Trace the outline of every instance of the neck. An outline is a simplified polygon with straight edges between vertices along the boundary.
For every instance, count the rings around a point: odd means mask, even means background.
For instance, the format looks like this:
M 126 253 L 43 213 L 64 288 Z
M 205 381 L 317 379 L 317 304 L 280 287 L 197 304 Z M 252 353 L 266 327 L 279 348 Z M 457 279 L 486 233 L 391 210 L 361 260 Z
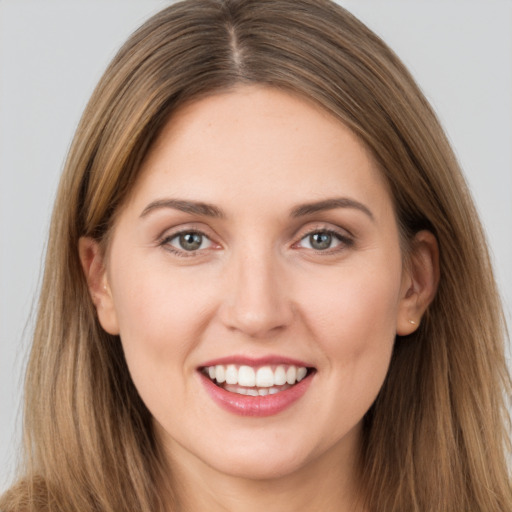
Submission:
M 233 512 L 241 510 L 245 512 L 294 512 L 298 510 L 321 510 L 325 512 L 363 512 L 360 502 L 359 476 L 359 442 L 350 443 L 350 448 L 341 451 L 334 449 L 289 474 L 280 475 L 275 478 L 253 479 L 219 472 L 186 452 L 178 445 L 173 445 L 172 450 L 165 450 L 173 456 L 168 458 L 173 471 L 173 488 L 178 505 L 177 512 Z M 355 436 L 359 439 L 359 432 L 354 432 Z

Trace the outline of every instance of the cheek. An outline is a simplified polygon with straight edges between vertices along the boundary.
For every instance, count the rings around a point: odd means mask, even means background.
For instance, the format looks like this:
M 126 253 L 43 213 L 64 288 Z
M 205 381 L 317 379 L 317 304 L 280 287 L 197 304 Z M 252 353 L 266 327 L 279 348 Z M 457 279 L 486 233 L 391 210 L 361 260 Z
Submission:
M 328 417 L 334 437 L 341 437 L 362 419 L 377 397 L 387 373 L 395 339 L 400 279 L 400 273 L 389 270 L 385 274 L 373 275 L 366 271 L 340 272 L 320 287 L 318 282 L 310 291 L 306 318 L 308 329 L 323 354 L 323 362 L 319 376 L 326 385 L 327 393 L 319 406 L 324 411 L 317 413 Z
M 193 349 L 199 338 L 198 334 L 212 309 L 211 301 L 200 287 L 201 280 L 192 280 L 186 272 L 170 272 L 169 266 L 159 261 L 153 264 L 141 257 L 139 262 L 136 257 L 128 261 L 121 261 L 112 271 L 112 289 L 121 338 L 127 361 L 132 372 L 149 368 L 157 369 L 174 363 L 181 368 L 188 353 Z
M 133 261 L 128 265 L 119 265 L 112 274 L 114 299 L 118 318 L 122 346 L 131 377 L 140 396 L 155 418 L 167 426 L 173 425 L 176 420 L 173 411 L 182 410 L 188 402 L 194 404 L 193 375 L 195 368 L 190 357 L 201 340 L 201 332 L 211 315 L 212 308 L 204 289 L 198 289 L 199 283 L 180 272 L 170 272 L 168 264 L 148 266 L 147 261 L 143 264 Z M 128 274 L 131 279 L 124 279 Z
M 331 365 L 342 366 L 356 375 L 357 371 L 367 374 L 377 370 L 385 373 L 396 334 L 396 321 L 399 304 L 401 272 L 401 260 L 395 257 L 396 264 L 376 265 L 359 265 L 336 270 L 324 279 L 308 280 L 308 294 L 304 293 L 303 311 L 308 327 L 330 361 Z

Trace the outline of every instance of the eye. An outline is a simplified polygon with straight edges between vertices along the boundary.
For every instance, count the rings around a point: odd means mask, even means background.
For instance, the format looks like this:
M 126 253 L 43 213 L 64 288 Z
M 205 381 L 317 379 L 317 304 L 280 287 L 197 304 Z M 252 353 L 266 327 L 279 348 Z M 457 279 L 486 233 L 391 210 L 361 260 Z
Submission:
M 328 251 L 336 248 L 342 245 L 347 246 L 352 245 L 352 240 L 334 231 L 326 230 L 316 230 L 308 234 L 301 239 L 298 244 L 300 246 L 307 249 L 312 249 L 316 251 Z
M 204 234 L 196 231 L 185 231 L 168 237 L 163 241 L 163 245 L 171 246 L 174 249 L 180 251 L 192 252 L 210 248 L 212 244 L 211 240 Z

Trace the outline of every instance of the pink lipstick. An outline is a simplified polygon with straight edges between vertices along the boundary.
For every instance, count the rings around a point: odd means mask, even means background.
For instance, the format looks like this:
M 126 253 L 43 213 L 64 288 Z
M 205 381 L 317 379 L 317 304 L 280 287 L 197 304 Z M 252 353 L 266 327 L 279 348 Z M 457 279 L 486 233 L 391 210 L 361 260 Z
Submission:
M 315 369 L 298 360 L 279 357 L 251 358 L 242 357 L 230 357 L 209 361 L 198 368 L 200 378 L 206 390 L 210 396 L 219 406 L 232 413 L 244 416 L 268 416 L 276 414 L 286 409 L 302 397 L 311 384 Z

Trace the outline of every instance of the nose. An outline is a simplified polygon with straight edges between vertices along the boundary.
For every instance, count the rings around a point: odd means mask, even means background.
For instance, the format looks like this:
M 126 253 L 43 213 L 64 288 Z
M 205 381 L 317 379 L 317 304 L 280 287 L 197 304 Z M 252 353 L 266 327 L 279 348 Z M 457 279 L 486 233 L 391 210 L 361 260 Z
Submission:
M 231 264 L 226 280 L 228 284 L 227 289 L 220 312 L 221 319 L 225 326 L 230 330 L 242 333 L 249 337 L 262 339 L 273 336 L 282 331 L 291 324 L 294 313 L 293 303 L 290 299 L 290 289 L 287 285 L 284 273 L 275 258 L 268 254 L 264 255 L 257 253 L 238 255 Z

